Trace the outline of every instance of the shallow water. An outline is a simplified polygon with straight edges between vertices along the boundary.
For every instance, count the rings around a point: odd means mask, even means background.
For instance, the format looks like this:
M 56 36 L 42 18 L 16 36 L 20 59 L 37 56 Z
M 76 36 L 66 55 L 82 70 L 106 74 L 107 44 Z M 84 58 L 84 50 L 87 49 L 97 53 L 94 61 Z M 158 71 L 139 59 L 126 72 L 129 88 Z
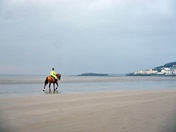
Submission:
M 41 91 L 43 90 L 43 83 L 45 79 L 45 76 L 0 76 L 0 97 L 6 97 L 23 96 L 40 95 L 61 94 L 73 93 L 84 92 L 88 92 L 109 91 L 114 91 L 135 90 L 149 90 L 170 89 L 176 89 L 176 78 L 174 77 L 125 77 L 127 76 L 119 77 L 90 77 L 70 76 L 64 76 L 62 77 L 60 82 L 59 83 L 59 87 L 58 91 L 54 92 L 49 92 L 48 89 L 48 85 L 46 86 L 46 90 L 45 92 Z M 51 90 L 53 90 L 53 86 L 51 84 Z

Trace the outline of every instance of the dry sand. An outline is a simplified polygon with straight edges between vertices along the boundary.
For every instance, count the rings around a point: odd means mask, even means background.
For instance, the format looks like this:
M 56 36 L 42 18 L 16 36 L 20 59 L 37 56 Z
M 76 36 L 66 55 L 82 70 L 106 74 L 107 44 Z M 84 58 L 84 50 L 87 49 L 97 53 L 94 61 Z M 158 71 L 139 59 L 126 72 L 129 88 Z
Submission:
M 40 96 L 26 97 L 4 98 L 0 98 L 0 132 L 67 132 L 176 132 L 176 90 L 162 91 L 164 90 L 159 90 L 155 91 L 112 92 L 83 93 L 69 94 L 63 94 Z

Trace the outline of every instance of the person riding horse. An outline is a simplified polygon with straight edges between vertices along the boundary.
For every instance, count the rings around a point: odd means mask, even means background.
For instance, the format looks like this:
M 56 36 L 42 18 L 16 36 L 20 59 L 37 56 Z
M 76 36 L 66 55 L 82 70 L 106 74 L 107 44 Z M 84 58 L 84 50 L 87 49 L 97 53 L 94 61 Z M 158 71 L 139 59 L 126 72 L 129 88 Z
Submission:
M 52 72 L 51 70 L 50 74 L 53 78 L 54 76 L 55 82 L 57 82 L 57 78 L 56 73 L 54 70 L 54 68 L 52 68 Z
M 61 78 L 61 74 L 56 74 L 56 72 L 55 72 L 53 67 L 51 73 L 50 71 L 50 76 L 47 76 L 44 83 L 44 87 L 43 91 L 45 91 L 45 87 L 49 82 L 49 91 L 51 91 L 50 88 L 51 83 L 53 83 L 54 92 L 58 87 L 58 80 L 62 79 Z M 57 85 L 55 90 L 55 83 Z

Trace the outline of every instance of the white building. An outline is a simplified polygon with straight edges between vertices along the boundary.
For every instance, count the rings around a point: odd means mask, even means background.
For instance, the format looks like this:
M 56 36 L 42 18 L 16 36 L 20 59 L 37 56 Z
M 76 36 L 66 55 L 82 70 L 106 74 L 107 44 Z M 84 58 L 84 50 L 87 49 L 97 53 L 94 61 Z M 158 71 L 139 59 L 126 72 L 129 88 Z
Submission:
M 145 74 L 145 71 L 141 70 L 134 72 L 134 74 Z
M 157 70 L 149 69 L 150 70 L 146 70 L 146 74 L 157 74 L 159 72 Z
M 161 70 L 161 74 L 162 73 L 166 75 L 173 75 L 173 70 L 172 72 L 171 68 L 164 68 Z

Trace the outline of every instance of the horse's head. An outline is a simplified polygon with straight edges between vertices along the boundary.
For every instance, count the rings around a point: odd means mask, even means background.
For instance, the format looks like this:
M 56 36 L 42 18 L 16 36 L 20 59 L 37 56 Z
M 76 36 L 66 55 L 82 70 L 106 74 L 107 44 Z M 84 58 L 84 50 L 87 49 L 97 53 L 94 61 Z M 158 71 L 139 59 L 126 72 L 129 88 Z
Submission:
M 57 77 L 60 81 L 61 77 L 61 74 L 56 74 Z

